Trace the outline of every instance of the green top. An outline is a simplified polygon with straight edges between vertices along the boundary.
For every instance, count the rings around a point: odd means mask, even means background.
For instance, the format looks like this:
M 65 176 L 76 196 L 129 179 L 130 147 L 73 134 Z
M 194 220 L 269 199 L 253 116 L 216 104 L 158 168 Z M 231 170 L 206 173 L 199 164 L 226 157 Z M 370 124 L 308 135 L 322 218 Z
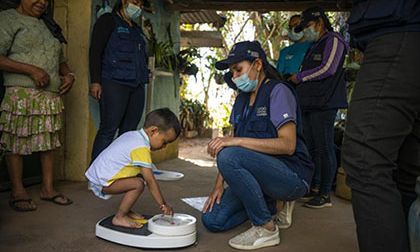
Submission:
M 43 21 L 37 18 L 20 14 L 14 9 L 11 9 L 0 12 L 0 54 L 18 62 L 33 65 L 41 68 L 49 74 L 50 78 L 50 84 L 43 89 L 54 92 L 59 92 L 59 86 L 62 84 L 59 76 L 59 65 L 65 61 L 61 44 L 51 33 Z M 35 83 L 31 77 L 27 75 L 7 72 L 3 72 L 5 86 L 36 87 Z

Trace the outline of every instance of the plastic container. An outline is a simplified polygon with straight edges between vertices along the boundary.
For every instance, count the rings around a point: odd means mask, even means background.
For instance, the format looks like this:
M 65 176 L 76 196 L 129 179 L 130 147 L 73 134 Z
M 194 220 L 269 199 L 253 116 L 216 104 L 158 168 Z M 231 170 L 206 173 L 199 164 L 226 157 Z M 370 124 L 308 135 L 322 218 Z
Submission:
M 178 236 L 191 234 L 196 232 L 196 218 L 192 216 L 185 214 L 176 213 L 172 216 L 168 216 L 160 214 L 153 217 L 148 221 L 148 228 L 150 232 L 160 235 L 169 236 Z

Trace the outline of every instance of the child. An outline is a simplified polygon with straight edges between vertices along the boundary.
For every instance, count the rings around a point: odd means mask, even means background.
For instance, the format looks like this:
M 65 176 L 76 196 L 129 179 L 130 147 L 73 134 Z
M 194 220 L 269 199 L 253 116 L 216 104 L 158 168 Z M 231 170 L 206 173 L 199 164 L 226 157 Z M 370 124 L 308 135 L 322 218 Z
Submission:
M 168 144 L 176 140 L 180 133 L 181 129 L 179 122 L 175 114 L 167 108 L 161 108 L 153 111 L 147 114 L 143 129 L 136 131 L 130 131 L 123 134 L 119 137 L 95 159 L 85 174 L 89 181 L 89 188 L 98 197 L 104 199 L 109 199 L 112 195 L 124 193 L 120 206 L 112 221 L 113 225 L 132 228 L 140 228 L 141 224 L 137 221 L 143 218 L 141 215 L 134 213 L 131 209 L 143 191 L 145 184 L 165 215 L 173 215 L 173 210 L 165 201 L 161 193 L 159 186 L 154 177 L 152 168 L 151 151 L 162 149 Z

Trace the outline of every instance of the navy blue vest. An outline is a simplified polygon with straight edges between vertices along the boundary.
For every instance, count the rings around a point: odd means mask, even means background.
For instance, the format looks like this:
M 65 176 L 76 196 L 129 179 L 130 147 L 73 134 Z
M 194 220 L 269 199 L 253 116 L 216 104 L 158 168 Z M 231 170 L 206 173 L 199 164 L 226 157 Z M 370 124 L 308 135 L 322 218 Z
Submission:
M 349 25 L 349 32 L 351 35 L 351 40 L 352 46 L 356 47 L 363 51 L 366 49 L 368 43 L 373 39 L 381 35 L 392 33 L 405 32 L 420 32 L 420 5 L 418 0 L 377 0 L 373 1 L 365 0 L 353 0 L 351 14 L 347 22 Z
M 341 108 L 347 107 L 346 88 L 346 83 L 344 77 L 344 71 L 343 64 L 345 59 L 346 49 L 344 51 L 335 74 L 324 79 L 305 82 L 297 86 L 296 90 L 299 98 L 300 106 L 303 111 L 312 110 L 321 110 Z M 320 66 L 325 55 L 323 55 L 327 40 L 329 36 L 325 35 L 308 50 L 302 63 L 301 70 L 302 71 L 316 68 Z
M 115 23 L 115 28 L 110 37 L 104 52 L 102 59 L 102 78 L 121 84 L 136 87 L 141 84 L 143 85 L 148 82 L 149 71 L 147 65 L 146 43 L 141 30 L 136 24 L 132 28 L 116 14 L 112 13 Z
M 252 107 L 249 107 L 250 93 L 240 93 L 236 99 L 233 108 L 233 118 L 234 136 L 236 137 L 265 138 L 277 138 L 278 136 L 277 130 L 270 118 L 270 96 L 273 89 L 276 85 L 284 85 L 288 87 L 296 97 L 294 89 L 287 84 L 274 80 L 270 80 L 267 82 L 263 81 L 263 83 L 259 89 L 254 103 Z M 298 105 L 296 113 L 297 139 L 295 154 L 291 155 L 278 155 L 274 156 L 286 163 L 290 169 L 297 173 L 300 178 L 306 181 L 308 185 L 310 185 L 313 173 L 314 167 L 304 141 L 302 125 L 301 124 L 301 113 Z

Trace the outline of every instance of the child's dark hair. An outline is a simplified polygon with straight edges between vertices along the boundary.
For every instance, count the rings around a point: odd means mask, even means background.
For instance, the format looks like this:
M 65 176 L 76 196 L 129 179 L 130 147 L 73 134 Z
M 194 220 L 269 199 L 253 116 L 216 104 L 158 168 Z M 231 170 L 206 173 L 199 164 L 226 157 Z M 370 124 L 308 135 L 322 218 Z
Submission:
M 181 126 L 179 121 L 177 117 L 170 109 L 166 108 L 161 108 L 152 111 L 147 114 L 146 117 L 144 124 L 144 128 L 147 128 L 152 126 L 156 126 L 160 131 L 165 131 L 169 130 L 173 128 L 175 132 L 177 137 L 180 135 L 181 131 Z

